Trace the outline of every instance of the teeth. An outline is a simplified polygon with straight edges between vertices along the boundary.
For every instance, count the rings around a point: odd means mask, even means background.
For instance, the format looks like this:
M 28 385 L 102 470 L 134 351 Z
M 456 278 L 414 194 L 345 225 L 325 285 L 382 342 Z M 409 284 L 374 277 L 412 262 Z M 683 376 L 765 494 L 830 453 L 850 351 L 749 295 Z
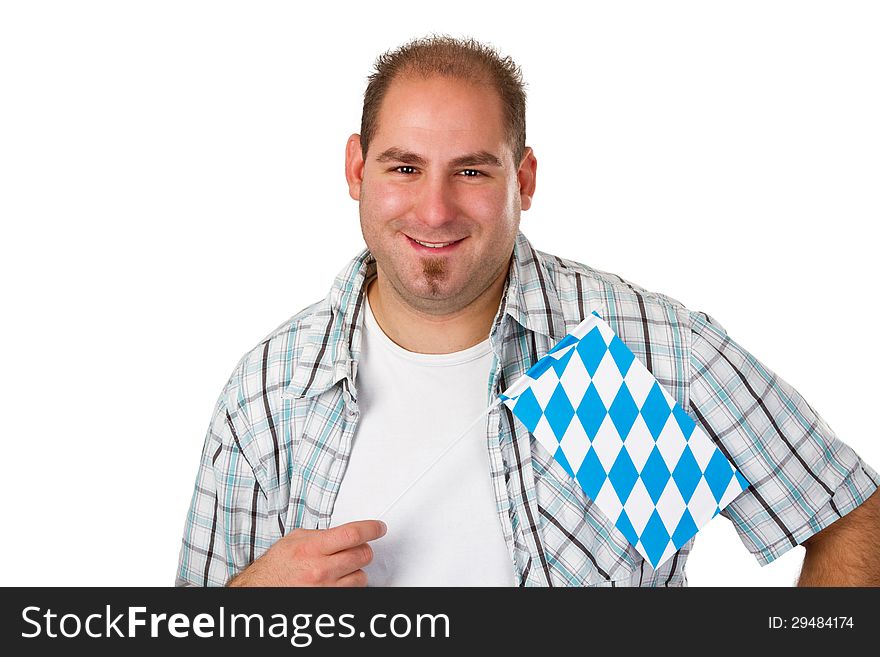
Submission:
M 418 244 L 431 248 L 440 248 L 449 245 L 455 242 L 449 242 L 434 244 L 419 241 L 413 238 Z

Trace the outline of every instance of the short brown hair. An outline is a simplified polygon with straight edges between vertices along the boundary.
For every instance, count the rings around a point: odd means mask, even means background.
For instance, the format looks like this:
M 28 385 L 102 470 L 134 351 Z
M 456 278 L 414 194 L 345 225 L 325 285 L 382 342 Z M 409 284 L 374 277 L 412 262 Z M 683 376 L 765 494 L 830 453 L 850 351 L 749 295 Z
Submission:
M 521 70 L 510 57 L 502 57 L 494 47 L 477 42 L 473 38 L 457 39 L 449 36 L 432 34 L 409 42 L 393 51 L 387 51 L 377 58 L 374 71 L 368 78 L 369 82 L 365 92 L 360 132 L 362 152 L 365 159 L 370 142 L 378 127 L 378 114 L 383 99 L 390 85 L 398 76 L 415 74 L 425 78 L 437 75 L 492 86 L 500 94 L 509 141 L 516 166 L 521 162 L 525 147 L 525 115 L 526 95 Z

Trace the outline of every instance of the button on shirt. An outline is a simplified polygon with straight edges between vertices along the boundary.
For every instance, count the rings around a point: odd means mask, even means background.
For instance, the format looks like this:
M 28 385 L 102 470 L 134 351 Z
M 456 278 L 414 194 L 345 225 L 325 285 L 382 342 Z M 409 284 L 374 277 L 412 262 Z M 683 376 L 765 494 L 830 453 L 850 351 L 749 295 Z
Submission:
M 751 486 L 720 513 L 732 522 L 743 544 L 763 566 L 862 504 L 878 487 L 878 474 L 841 440 L 797 391 L 733 340 L 710 314 L 691 310 L 667 295 L 651 292 L 616 275 L 535 250 L 521 231 L 516 239 L 504 292 L 489 334 L 494 363 L 486 382 L 486 406 L 591 312 L 596 311 L 740 471 Z M 294 528 L 327 529 L 359 421 L 357 370 L 363 336 L 365 282 L 377 273 L 375 258 L 365 249 L 340 272 L 326 298 L 305 308 L 275 330 L 240 360 L 218 399 L 204 444 L 179 556 L 176 585 L 221 586 Z M 518 586 L 686 586 L 685 561 L 699 533 L 655 571 L 513 415 L 501 404 L 490 411 L 487 426 L 488 473 L 503 537 L 512 557 Z

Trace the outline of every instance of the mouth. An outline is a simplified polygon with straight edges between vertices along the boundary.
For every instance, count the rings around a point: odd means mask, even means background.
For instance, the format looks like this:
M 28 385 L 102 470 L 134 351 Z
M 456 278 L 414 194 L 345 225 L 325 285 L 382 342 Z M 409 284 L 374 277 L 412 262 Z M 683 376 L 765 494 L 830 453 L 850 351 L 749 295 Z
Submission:
M 461 242 L 467 238 L 462 238 L 458 240 L 442 242 L 432 242 L 417 240 L 407 235 L 407 238 L 412 247 L 418 252 L 436 255 L 449 253 L 456 249 Z

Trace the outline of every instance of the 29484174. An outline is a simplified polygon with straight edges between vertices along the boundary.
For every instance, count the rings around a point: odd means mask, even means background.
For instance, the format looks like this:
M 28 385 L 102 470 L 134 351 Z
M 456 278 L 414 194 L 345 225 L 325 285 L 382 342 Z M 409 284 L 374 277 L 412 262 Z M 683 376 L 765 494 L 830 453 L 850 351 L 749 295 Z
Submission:
M 768 627 L 771 629 L 852 629 L 854 625 L 853 617 L 849 616 L 793 616 L 786 618 L 778 616 L 770 616 L 768 619 Z

